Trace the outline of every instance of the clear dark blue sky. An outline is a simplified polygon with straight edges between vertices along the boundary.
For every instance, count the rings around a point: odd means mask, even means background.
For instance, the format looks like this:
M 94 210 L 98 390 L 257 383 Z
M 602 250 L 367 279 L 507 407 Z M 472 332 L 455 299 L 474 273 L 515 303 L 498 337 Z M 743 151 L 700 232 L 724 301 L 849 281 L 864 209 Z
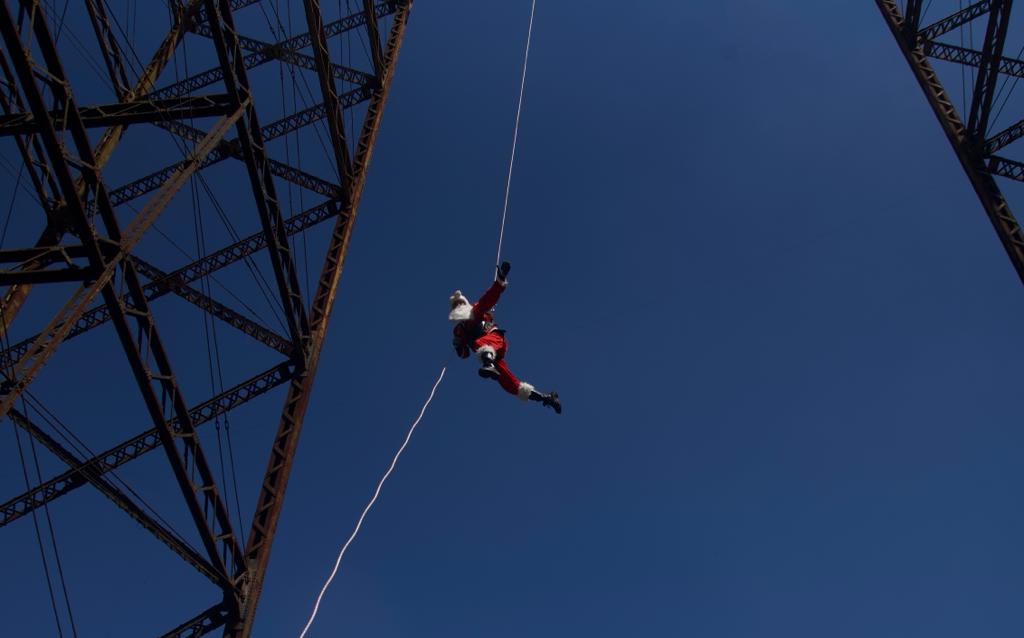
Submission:
M 380 134 L 273 554 L 255 636 L 297 636 L 338 549 L 444 364 L 449 375 L 329 592 L 311 636 L 437 637 L 686 636 L 716 638 L 1007 637 L 1021 634 L 1024 587 L 1020 334 L 1024 291 L 874 4 L 732 1 L 657 4 L 539 2 L 504 253 L 514 268 L 497 316 L 510 338 L 509 363 L 525 380 L 563 395 L 562 417 L 503 394 L 450 354 L 445 298 L 455 286 L 477 295 L 491 276 L 529 2 L 420 1 L 414 7 Z M 83 636 L 130 635 L 111 619 L 111 591 L 124 601 L 127 626 L 165 628 L 210 598 L 210 589 L 169 552 L 139 587 L 96 566 L 95 554 L 119 547 L 153 555 L 165 551 L 140 531 L 119 546 L 74 514 L 111 505 L 85 494 L 54 514 L 68 545 L 67 575 Z M 53 634 L 30 526 L 19 525 L 0 547 L 19 579 L 0 578 L 0 599 L 11 636 Z M 240 470 L 253 486 L 263 467 L 266 440 L 238 443 L 253 458 Z M 3 486 L 17 489 L 16 456 L 6 453 Z M 251 409 L 277 411 L 278 398 Z

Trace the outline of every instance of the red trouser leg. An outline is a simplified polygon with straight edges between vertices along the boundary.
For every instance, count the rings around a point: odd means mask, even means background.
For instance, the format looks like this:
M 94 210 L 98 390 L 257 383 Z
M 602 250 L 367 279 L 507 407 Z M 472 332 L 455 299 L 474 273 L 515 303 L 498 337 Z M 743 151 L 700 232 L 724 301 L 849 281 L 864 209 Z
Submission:
M 474 344 L 477 350 L 481 348 L 489 348 L 493 350 L 495 355 L 495 366 L 499 373 L 498 381 L 501 387 L 511 394 L 518 395 L 520 385 L 520 381 L 510 370 L 504 360 L 505 355 L 507 351 L 507 341 L 501 333 L 493 332 L 482 336 L 477 339 Z
M 497 360 L 495 365 L 499 373 L 498 381 L 502 388 L 514 395 L 518 395 L 520 382 L 509 369 L 503 358 Z

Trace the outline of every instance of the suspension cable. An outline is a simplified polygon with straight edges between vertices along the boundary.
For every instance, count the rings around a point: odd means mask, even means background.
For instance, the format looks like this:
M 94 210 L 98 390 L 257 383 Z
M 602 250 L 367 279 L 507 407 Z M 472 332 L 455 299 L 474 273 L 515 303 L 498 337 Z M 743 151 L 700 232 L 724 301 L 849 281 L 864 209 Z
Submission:
M 411 439 L 412 435 L 433 398 L 438 387 L 444 377 L 446 370 L 446 365 L 441 371 L 427 399 L 409 430 L 404 441 L 394 456 L 389 467 L 380 480 L 372 497 L 363 510 L 351 534 L 341 548 L 336 560 L 332 571 L 319 593 L 316 600 L 310 617 L 301 633 L 299 638 L 304 638 L 316 616 L 323 596 L 337 573 L 342 559 L 349 546 L 356 537 L 367 514 L 378 498 L 384 483 L 391 474 L 395 467 L 399 458 Z
M 524 95 L 528 60 L 532 34 L 536 0 L 532 0 L 526 44 L 521 76 L 521 82 L 514 127 L 512 147 L 505 190 L 504 199 L 495 264 L 500 263 L 502 245 L 508 207 L 511 182 L 516 150 L 521 113 Z

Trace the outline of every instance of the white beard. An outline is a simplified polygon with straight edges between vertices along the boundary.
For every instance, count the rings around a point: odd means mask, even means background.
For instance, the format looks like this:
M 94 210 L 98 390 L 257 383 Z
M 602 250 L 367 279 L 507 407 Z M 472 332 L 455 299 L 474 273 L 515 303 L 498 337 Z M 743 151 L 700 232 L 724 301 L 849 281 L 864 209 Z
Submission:
M 449 321 L 457 322 L 467 320 L 472 318 L 472 306 L 464 303 L 457 306 L 450 311 L 449 316 Z

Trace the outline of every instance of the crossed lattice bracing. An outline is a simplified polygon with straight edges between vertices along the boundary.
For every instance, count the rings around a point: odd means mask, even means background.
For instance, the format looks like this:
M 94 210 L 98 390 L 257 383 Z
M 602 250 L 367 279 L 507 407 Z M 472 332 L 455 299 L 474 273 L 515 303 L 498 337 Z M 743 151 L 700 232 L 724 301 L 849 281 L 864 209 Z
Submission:
M 1013 0 L 982 0 L 975 2 L 944 0 L 875 0 L 879 8 L 964 169 L 985 211 L 1020 278 L 1024 281 L 1024 235 L 1003 189 L 1007 180 L 1024 182 L 1024 161 L 1013 156 L 1019 152 L 1017 140 L 1024 136 L 1024 107 L 1015 91 L 1018 80 L 1024 76 L 1024 48 L 1020 39 L 1024 29 L 1012 19 Z
M 96 490 L 221 591 L 208 608 L 166 632 L 165 636 L 199 636 L 221 628 L 230 636 L 249 635 L 368 164 L 411 5 L 411 0 L 362 0 L 337 4 L 338 14 L 327 20 L 318 0 L 304 0 L 295 20 L 282 18 L 256 0 L 179 0 L 166 3 L 167 29 L 148 57 L 140 54 L 109 0 L 85 0 L 95 76 L 84 76 L 82 60 L 67 58 L 69 40 L 81 51 L 84 31 L 65 31 L 64 17 L 39 0 L 3 0 L 0 10 L 0 137 L 8 164 L 20 166 L 11 187 L 18 209 L 14 240 L 0 241 L 0 285 L 5 286 L 0 311 L 0 414 L 65 467 L 0 505 L 0 527 L 14 523 L 84 486 Z M 115 335 L 124 378 L 117 383 L 119 397 L 130 389 L 132 435 L 95 453 L 71 448 L 24 408 L 53 367 L 83 365 L 61 350 L 104 332 Z M 282 401 L 251 520 L 243 530 L 200 429 L 248 402 L 272 395 Z M 146 508 L 119 481 L 117 470 L 146 456 L 163 456 L 162 471 L 176 482 L 197 546 Z M 202 316 L 209 354 L 209 325 L 247 341 L 247 354 L 222 366 L 235 374 L 199 396 L 180 319 L 183 306 Z M 277 325 L 253 307 L 258 290 Z M 265 17 L 270 33 L 241 34 Z M 191 234 L 196 240 L 188 251 L 179 242 Z M 115 383 L 93 369 L 98 385 Z M 156 249 L 163 237 L 178 251 Z M 224 285 L 250 276 L 248 286 Z M 217 216 L 222 223 L 219 233 L 211 230 Z

